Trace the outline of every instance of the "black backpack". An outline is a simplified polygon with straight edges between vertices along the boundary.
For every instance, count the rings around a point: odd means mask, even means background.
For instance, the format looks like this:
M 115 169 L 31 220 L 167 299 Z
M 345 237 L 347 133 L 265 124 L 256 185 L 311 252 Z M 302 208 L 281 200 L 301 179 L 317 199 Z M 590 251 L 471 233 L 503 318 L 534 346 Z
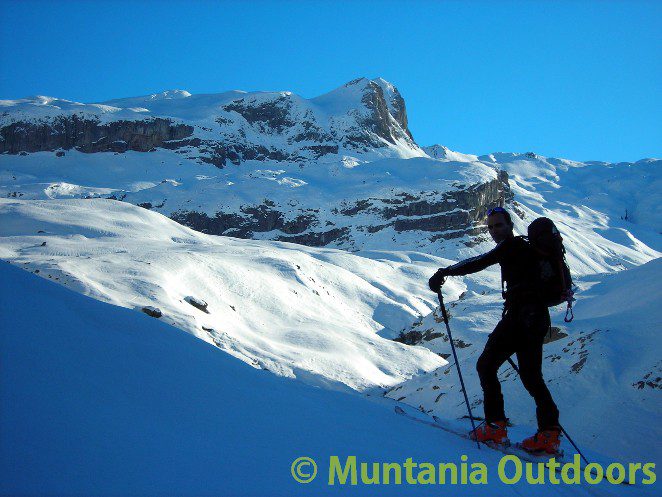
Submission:
M 565 259 L 566 252 L 560 232 L 549 218 L 543 217 L 534 220 L 528 227 L 528 242 L 538 256 L 539 282 L 539 290 L 544 301 L 548 307 L 555 306 L 567 301 L 571 304 L 572 294 L 572 280 L 569 268 Z

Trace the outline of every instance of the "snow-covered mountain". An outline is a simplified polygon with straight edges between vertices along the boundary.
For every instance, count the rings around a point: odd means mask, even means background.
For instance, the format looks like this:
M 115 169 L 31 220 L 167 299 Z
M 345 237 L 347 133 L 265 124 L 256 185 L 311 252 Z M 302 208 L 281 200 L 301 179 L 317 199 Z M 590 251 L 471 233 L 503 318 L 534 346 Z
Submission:
M 353 250 L 381 248 L 388 244 L 422 247 L 439 241 L 474 234 L 488 204 L 502 203 L 510 198 L 506 174 L 489 164 L 442 163 L 429 158 L 410 136 L 404 99 L 393 85 L 384 80 L 360 78 L 322 96 L 307 100 L 288 92 L 229 92 L 212 95 L 193 95 L 179 90 L 154 95 L 114 100 L 100 104 L 84 104 L 45 97 L 0 102 L 0 196 L 28 199 L 104 197 L 118 199 L 158 211 L 198 231 L 248 238 L 283 240 L 314 246 L 329 246 Z
M 425 155 L 415 143 L 408 128 L 405 102 L 396 88 L 381 78 L 373 80 L 359 78 L 314 99 L 305 99 L 290 92 L 253 92 L 231 91 L 218 94 L 194 95 L 182 90 L 172 90 L 146 96 L 116 99 L 101 103 L 86 104 L 43 96 L 0 101 L 0 152 L 14 154 L 25 152 L 78 150 L 85 153 L 138 151 L 145 152 L 163 148 L 179 152 L 188 159 L 221 167 L 250 160 L 268 160 L 298 162 L 315 160 L 327 155 L 354 155 L 365 158 L 390 157 L 412 157 Z
M 563 325 L 561 308 L 552 311 L 555 329 L 546 348 L 544 370 L 560 408 L 564 425 L 586 448 L 619 460 L 658 460 L 659 452 L 637 442 L 646 437 L 660 437 L 661 349 L 654 332 L 660 327 L 662 227 L 660 159 L 645 159 L 631 163 L 580 162 L 525 153 L 464 154 L 439 145 L 420 148 L 409 133 L 404 100 L 390 82 L 361 78 L 318 98 L 305 99 L 288 92 L 232 92 L 197 96 L 181 90 L 87 105 L 43 96 L 0 103 L 0 258 L 97 300 L 158 316 L 140 322 L 171 324 L 255 367 L 330 390 L 359 391 L 390 406 L 397 400 L 446 418 L 459 418 L 465 412 L 435 296 L 427 287 L 427 278 L 439 267 L 493 248 L 483 222 L 487 208 L 503 204 L 513 212 L 516 232 L 523 235 L 534 217 L 552 217 L 564 237 L 569 265 L 579 290 L 575 322 Z M 474 408 L 480 413 L 480 389 L 472 366 L 501 312 L 499 271 L 494 267 L 479 274 L 450 281 L 444 289 L 456 343 Z M 509 368 L 502 371 L 510 416 L 522 433 L 533 429 L 533 404 Z M 248 378 L 237 372 L 236 398 L 253 407 Z M 13 273 L 6 281 L 34 288 Z M 88 321 L 107 326 L 102 315 L 90 314 Z M 622 438 L 600 436 L 623 426 Z M 25 297 L 21 309 L 42 303 Z M 148 342 L 158 348 L 157 331 Z
M 530 152 L 524 154 L 498 153 L 481 156 L 459 153 L 439 145 L 419 149 L 409 134 L 404 100 L 396 88 L 385 80 L 360 78 L 320 97 L 307 100 L 288 92 L 245 93 L 236 91 L 210 95 L 192 95 L 184 91 L 169 91 L 148 96 L 118 99 L 100 104 L 83 104 L 44 97 L 0 102 L 0 196 L 27 199 L 104 197 L 123 200 L 156 211 L 201 232 L 255 239 L 269 239 L 351 250 L 413 250 L 459 258 L 487 239 L 482 219 L 488 207 L 511 202 L 525 227 L 533 215 L 548 213 L 568 231 L 596 229 L 600 237 L 588 243 L 604 248 L 598 260 L 592 259 L 595 251 L 580 235 L 570 247 L 577 264 L 590 271 L 601 272 L 617 264 L 640 263 L 651 258 L 651 251 L 631 240 L 650 246 L 650 237 L 662 231 L 656 194 L 660 189 L 660 160 L 648 159 L 633 163 L 579 162 L 540 156 Z M 624 262 L 618 260 L 614 244 L 630 248 Z M 256 147 L 268 148 L 265 153 L 248 153 Z M 322 155 L 309 150 L 327 147 Z M 212 157 L 226 157 L 220 164 Z

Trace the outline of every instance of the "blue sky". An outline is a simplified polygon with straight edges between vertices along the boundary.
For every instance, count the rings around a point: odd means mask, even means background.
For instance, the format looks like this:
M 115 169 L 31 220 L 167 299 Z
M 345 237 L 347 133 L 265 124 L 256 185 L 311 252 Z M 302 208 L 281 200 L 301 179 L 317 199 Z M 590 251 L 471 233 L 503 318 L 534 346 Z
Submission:
M 290 90 L 305 97 L 317 96 L 360 76 L 385 78 L 397 86 L 406 100 L 412 134 L 420 145 L 439 143 L 458 151 L 481 154 L 497 151 L 536 152 L 544 155 L 583 160 L 632 161 L 647 157 L 661 157 L 662 2 L 433 2 L 429 1 L 275 2 L 134 1 L 130 2 L 45 2 L 0 0 L 0 100 L 39 94 L 86 102 L 147 94 L 180 87 L 194 93 L 214 93 L 230 89 L 255 90 Z

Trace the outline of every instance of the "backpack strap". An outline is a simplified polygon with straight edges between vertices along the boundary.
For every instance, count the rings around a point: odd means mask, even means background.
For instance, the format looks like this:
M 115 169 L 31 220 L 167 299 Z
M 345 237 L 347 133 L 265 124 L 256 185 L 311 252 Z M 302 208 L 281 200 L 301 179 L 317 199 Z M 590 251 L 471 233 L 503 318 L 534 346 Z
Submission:
M 565 277 L 565 273 L 562 259 L 558 259 L 559 275 L 560 273 L 561 279 L 561 293 L 565 292 L 568 287 L 567 282 Z
M 501 274 L 501 279 L 502 297 L 504 301 L 502 312 L 502 318 L 504 318 L 506 314 L 507 310 L 505 286 L 503 275 L 503 271 L 502 268 L 500 272 Z

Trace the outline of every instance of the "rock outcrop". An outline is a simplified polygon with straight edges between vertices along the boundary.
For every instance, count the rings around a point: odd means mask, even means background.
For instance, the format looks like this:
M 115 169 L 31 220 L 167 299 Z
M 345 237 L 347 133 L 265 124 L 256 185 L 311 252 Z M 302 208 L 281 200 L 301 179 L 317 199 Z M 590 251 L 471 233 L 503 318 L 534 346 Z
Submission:
M 485 229 L 481 225 L 490 206 L 501 205 L 512 200 L 513 196 L 509 186 L 507 173 L 501 171 L 495 180 L 441 193 L 433 191 L 416 194 L 398 192 L 388 197 L 371 197 L 349 204 L 342 202 L 328 210 L 308 209 L 293 211 L 288 206 L 269 201 L 259 205 L 241 207 L 239 212 L 217 212 L 212 216 L 202 212 L 186 210 L 180 210 L 170 215 L 172 219 L 191 228 L 208 234 L 232 236 L 242 238 L 254 238 L 256 234 L 267 234 L 270 239 L 292 242 L 310 246 L 329 246 L 352 249 L 357 248 L 356 239 L 358 234 L 379 232 L 388 228 L 399 234 L 409 232 L 421 233 L 431 242 L 441 239 L 450 239 L 483 233 Z
M 125 152 L 129 150 L 141 152 L 148 152 L 158 147 L 175 148 L 172 142 L 182 140 L 193 135 L 194 127 L 184 124 L 177 124 L 169 119 L 155 118 L 134 121 L 122 120 L 102 123 L 97 119 L 72 114 L 67 116 L 57 116 L 52 119 L 39 122 L 19 121 L 0 127 L 0 153 L 17 154 L 24 152 L 33 152 L 75 149 L 85 153 L 108 152 Z M 181 146 L 190 145 L 189 141 L 180 143 Z
M 149 152 L 159 148 L 182 150 L 186 157 L 221 168 L 229 162 L 237 164 L 247 161 L 274 161 L 303 162 L 316 160 L 323 156 L 345 154 L 362 155 L 378 153 L 381 157 L 399 157 L 405 149 L 410 156 L 424 156 L 424 152 L 415 143 L 408 128 L 405 104 L 397 89 L 383 80 L 372 81 L 365 78 L 359 78 L 325 95 L 308 101 L 289 92 L 255 93 L 232 92 L 217 95 L 212 106 L 209 95 L 192 95 L 187 92 L 167 92 L 150 96 L 115 100 L 105 104 L 81 104 L 45 97 L 34 97 L 3 106 L 4 111 L 0 116 L 0 153 L 14 154 L 75 149 L 85 153 L 134 151 Z M 181 111 L 187 107 L 181 103 L 190 104 L 189 112 Z
M 409 128 L 405 102 L 397 88 L 385 80 L 358 78 L 317 98 L 305 99 L 290 92 L 230 92 L 213 95 L 195 95 L 182 91 L 170 91 L 148 96 L 114 100 L 99 104 L 83 104 L 45 97 L 3 102 L 0 118 L 0 153 L 21 156 L 44 151 L 54 152 L 58 168 L 75 160 L 75 152 L 99 155 L 101 165 L 104 153 L 146 153 L 145 168 L 157 159 L 162 166 L 151 167 L 159 175 L 163 169 L 178 174 L 186 160 L 222 168 L 231 164 L 244 166 L 221 174 L 202 168 L 195 182 L 180 188 L 181 182 L 169 179 L 142 178 L 136 190 L 133 181 L 122 188 L 104 184 L 105 194 L 95 187 L 82 187 L 61 180 L 47 187 L 33 186 L 50 198 L 61 196 L 102 196 L 157 210 L 186 226 L 209 234 L 288 241 L 311 246 L 330 246 L 355 250 L 361 249 L 368 235 L 396 240 L 403 233 L 432 242 L 482 233 L 481 222 L 488 207 L 510 201 L 511 197 L 507 174 L 481 164 L 471 164 L 471 159 L 444 149 L 427 150 L 436 158 L 457 163 L 445 166 L 429 157 L 414 141 Z M 309 181 L 315 181 L 296 202 L 289 196 Z M 337 188 L 337 199 L 330 195 L 320 207 L 315 197 Z M 14 178 L 6 196 L 23 196 Z M 479 174 L 462 172 L 465 168 L 483 171 Z M 148 152 L 163 151 L 153 160 Z M 299 179 L 297 171 L 306 168 L 306 173 Z M 460 180 L 447 181 L 447 174 Z M 234 185 L 230 191 L 223 185 Z

